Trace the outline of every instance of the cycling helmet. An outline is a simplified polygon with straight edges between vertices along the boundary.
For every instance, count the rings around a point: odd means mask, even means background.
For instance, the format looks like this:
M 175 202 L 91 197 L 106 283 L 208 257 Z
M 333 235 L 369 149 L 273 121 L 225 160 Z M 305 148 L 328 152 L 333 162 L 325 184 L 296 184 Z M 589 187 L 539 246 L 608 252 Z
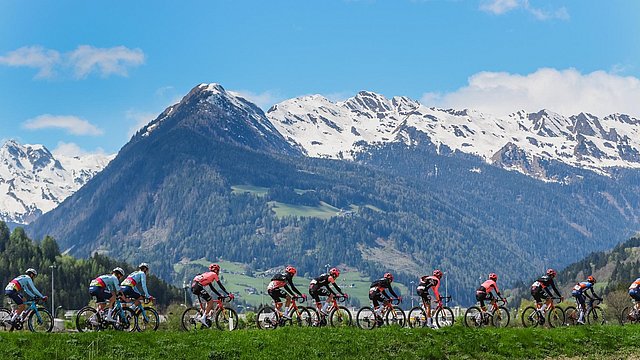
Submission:
M 394 278 L 392 274 L 388 272 L 386 273 L 385 273 L 383 277 L 386 279 L 390 279 L 388 280 L 393 281 Z
M 112 273 L 118 273 L 122 276 L 124 276 L 124 270 L 122 268 L 118 267 L 117 267 L 112 270 Z
M 220 266 L 217 264 L 210 264 L 209 266 L 209 270 L 213 272 L 218 273 L 220 270 Z
M 498 275 L 494 273 L 490 273 L 488 277 L 490 280 L 497 281 L 498 279 Z
M 38 274 L 36 270 L 34 270 L 36 269 L 31 268 L 27 269 L 25 273 L 28 275 L 33 275 L 35 278 Z
M 139 269 L 142 270 L 144 269 L 142 268 L 147 268 L 145 269 L 149 270 L 149 266 L 148 263 L 142 262 L 141 264 L 140 262 Z
M 553 269 L 550 268 L 546 271 L 546 275 L 551 277 L 555 277 L 557 274 L 557 272 Z
M 333 268 L 329 270 L 329 274 L 333 277 L 335 278 L 339 277 L 340 273 L 340 272 L 337 268 Z
M 596 280 L 593 276 L 589 275 L 591 276 L 588 276 L 587 281 L 593 284 L 597 283 L 596 282 Z
M 443 275 L 443 272 L 441 270 L 437 269 L 433 271 L 433 276 L 438 277 L 436 278 L 441 279 Z
M 296 275 L 297 271 L 295 267 L 291 266 L 287 266 L 285 269 L 285 272 L 288 273 L 293 274 L 291 275 Z

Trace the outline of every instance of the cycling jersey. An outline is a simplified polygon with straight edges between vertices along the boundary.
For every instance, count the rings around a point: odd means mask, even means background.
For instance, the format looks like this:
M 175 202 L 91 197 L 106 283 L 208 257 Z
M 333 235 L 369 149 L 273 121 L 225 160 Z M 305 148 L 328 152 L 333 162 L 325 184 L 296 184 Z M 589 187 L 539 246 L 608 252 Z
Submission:
M 203 288 L 207 286 L 218 296 L 222 295 L 214 288 L 213 283 L 216 282 L 220 288 L 224 291 L 227 296 L 228 292 L 222 284 L 219 279 L 219 277 L 217 273 L 211 271 L 196 275 L 193 280 L 192 285 L 192 289 L 195 284 L 199 284 Z M 196 290 L 198 289 L 196 286 Z
M 292 280 L 294 275 L 286 272 L 281 274 L 277 274 L 272 277 L 271 281 L 268 285 L 267 289 L 271 291 L 271 290 L 282 289 L 286 290 L 289 294 L 293 295 L 294 291 L 298 296 L 302 296 L 301 292 L 294 285 Z
M 478 289 L 477 291 L 484 292 L 488 294 L 490 294 L 494 289 L 498 296 L 500 296 L 500 292 L 495 281 L 489 279 L 485 281 L 484 281 Z
M 629 286 L 629 290 L 633 290 L 637 291 L 640 290 L 640 278 L 638 278 Z
M 572 291 L 572 294 L 580 293 L 581 294 L 588 290 L 591 290 L 591 293 L 594 294 L 593 283 L 586 281 L 585 282 L 581 282 L 575 285 Z
M 381 278 L 371 283 L 370 289 L 369 292 L 371 294 L 373 293 L 383 295 L 387 298 L 391 298 L 390 297 L 386 292 L 387 288 L 391 294 L 396 298 L 398 297 L 391 286 L 391 282 L 389 279 L 385 278 Z
M 104 288 L 112 292 L 118 292 L 120 285 L 118 280 L 115 275 L 108 274 L 104 275 L 98 277 L 91 281 L 90 287 L 96 286 L 94 287 L 99 287 Z
M 9 283 L 5 288 L 5 292 L 23 292 L 31 298 L 44 298 L 44 296 L 38 291 L 29 275 L 20 275 L 9 282 Z
M 143 271 L 135 271 L 128 276 L 121 284 L 121 288 L 126 295 L 128 291 L 130 294 L 132 289 L 142 289 L 145 297 L 148 298 L 150 297 L 146 284 L 146 275 Z M 137 290 L 133 292 L 138 293 Z
M 435 276 L 424 276 L 420 278 L 420 281 L 417 287 L 417 293 L 424 299 L 430 301 L 428 290 L 432 289 L 437 301 L 440 301 L 439 288 L 440 283 L 440 279 Z
M 553 289 L 557 296 L 558 297 L 562 297 L 556 286 L 553 278 L 549 276 L 545 275 L 541 277 L 531 285 L 531 290 L 532 294 L 534 293 L 539 294 L 543 292 L 550 297 L 554 296 L 549 289 L 549 288 Z
M 337 284 L 333 276 L 326 273 L 324 273 L 319 276 L 311 280 L 309 287 L 309 293 L 316 302 L 320 302 L 320 296 L 324 296 L 335 295 L 334 291 L 333 291 L 329 285 L 333 283 L 333 287 L 337 290 L 339 294 L 343 295 L 341 288 Z

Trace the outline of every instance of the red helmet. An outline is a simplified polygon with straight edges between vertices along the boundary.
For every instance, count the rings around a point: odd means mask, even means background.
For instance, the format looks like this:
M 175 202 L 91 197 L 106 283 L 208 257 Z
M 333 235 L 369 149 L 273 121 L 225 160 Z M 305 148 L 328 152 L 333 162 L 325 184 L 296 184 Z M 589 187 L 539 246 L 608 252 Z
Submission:
M 394 278 L 392 274 L 388 272 L 386 273 L 385 273 L 383 277 L 386 279 L 390 279 L 388 280 L 393 281 Z
M 331 268 L 329 271 L 329 274 L 334 278 L 335 278 L 339 277 L 340 273 L 339 269 L 335 268 Z
M 433 276 L 438 277 L 436 278 L 441 279 L 443 275 L 443 272 L 441 270 L 437 269 L 433 271 Z
M 295 267 L 291 266 L 287 266 L 285 269 L 285 272 L 288 273 L 293 274 L 291 275 L 296 275 L 297 271 Z
M 589 275 L 591 276 L 588 276 L 587 281 L 593 284 L 597 283 L 596 282 L 596 280 L 593 276 Z
M 555 277 L 557 274 L 557 273 L 554 269 L 550 268 L 546 271 L 546 275 L 551 277 Z
M 220 271 L 220 266 L 217 264 L 210 264 L 209 266 L 209 270 L 214 272 L 217 273 Z
M 498 275 L 494 273 L 490 273 L 488 277 L 490 280 L 497 281 L 498 279 Z

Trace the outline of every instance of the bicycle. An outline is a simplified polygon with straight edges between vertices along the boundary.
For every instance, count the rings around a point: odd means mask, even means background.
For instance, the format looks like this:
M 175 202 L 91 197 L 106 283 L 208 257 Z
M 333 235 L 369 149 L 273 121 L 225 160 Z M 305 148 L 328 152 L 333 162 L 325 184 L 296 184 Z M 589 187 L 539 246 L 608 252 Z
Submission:
M 268 330 L 274 329 L 280 326 L 290 325 L 305 326 L 311 326 L 312 322 L 311 315 L 308 309 L 303 306 L 298 306 L 298 302 L 303 303 L 306 299 L 305 297 L 293 296 L 290 304 L 288 308 L 288 314 L 290 314 L 290 318 L 285 317 L 284 314 L 277 310 L 275 306 L 263 306 L 258 312 L 256 316 L 257 325 L 259 329 Z
M 510 314 L 508 310 L 505 306 L 508 302 L 504 299 L 499 299 L 492 296 L 488 300 L 490 303 L 490 309 L 483 311 L 479 306 L 473 306 L 467 309 L 464 316 L 464 323 L 466 327 L 474 327 L 476 328 L 485 326 L 490 324 L 495 327 L 507 327 L 510 322 Z M 503 305 L 497 305 L 499 300 Z
M 631 324 L 636 324 L 640 323 L 640 301 L 634 301 L 634 305 L 625 307 L 622 311 L 620 319 L 620 325 Z
M 147 330 L 155 331 L 158 329 L 160 320 L 158 312 L 152 307 L 154 298 L 150 297 L 149 299 L 146 299 L 138 305 L 135 305 L 135 299 L 126 298 L 126 301 L 122 302 L 123 307 L 131 309 L 134 313 L 136 317 L 136 330 L 140 332 L 149 331 Z M 151 306 L 143 306 L 143 302 L 145 304 L 151 304 Z
M 599 299 L 590 300 L 584 311 L 585 316 L 587 324 L 592 325 L 602 325 L 606 324 L 606 318 L 603 309 L 598 305 L 603 301 Z M 575 325 L 579 324 L 578 321 L 580 312 L 577 308 L 573 306 L 569 306 L 564 310 L 566 319 L 566 325 Z
M 545 323 L 545 316 L 546 314 L 548 326 L 552 328 L 563 326 L 565 323 L 565 312 L 560 308 L 555 306 L 555 300 L 563 300 L 560 298 L 552 297 L 547 299 L 547 307 L 543 312 L 536 307 L 532 306 L 525 308 L 521 316 L 521 320 L 524 327 L 537 327 L 538 325 L 543 326 Z
M 113 317 L 115 321 L 106 321 L 105 309 L 101 310 L 98 310 L 90 306 L 86 306 L 80 309 L 76 315 L 76 327 L 79 332 L 90 332 L 104 330 L 112 326 L 114 330 L 132 332 L 137 329 L 137 317 L 133 310 L 129 308 L 123 307 L 121 301 L 117 298 L 115 301 L 113 308 Z
M 442 305 L 451 301 L 451 295 L 446 297 L 441 297 L 442 304 L 439 303 L 437 307 L 431 311 L 435 319 L 435 323 L 438 328 L 453 326 L 455 321 L 453 311 L 448 306 Z M 432 305 L 423 301 L 422 305 L 414 307 L 409 311 L 408 322 L 410 328 L 427 327 L 427 315 L 426 306 Z
M 356 316 L 356 324 L 362 329 L 370 330 L 376 327 L 385 324 L 388 326 L 396 326 L 403 327 L 406 323 L 406 316 L 403 310 L 398 306 L 401 302 L 400 297 L 395 299 L 386 299 L 384 300 L 379 316 L 373 308 L 374 307 L 364 307 L 359 310 Z
M 327 324 L 327 317 L 329 318 L 329 322 L 332 327 L 352 326 L 352 315 L 348 309 L 344 306 L 339 306 L 337 302 L 345 302 L 348 298 L 348 296 L 335 295 L 330 301 L 328 297 L 325 301 L 330 303 L 330 305 L 327 309 L 327 314 L 322 314 L 316 309 L 312 307 L 307 308 L 312 318 L 312 326 L 323 326 Z
M 53 328 L 54 324 L 53 318 L 50 312 L 43 306 L 38 306 L 38 304 L 43 299 L 31 299 L 24 302 L 27 306 L 20 316 L 18 316 L 15 322 L 10 321 L 17 310 L 10 311 L 8 308 L 0 308 L 0 328 L 4 331 L 22 330 L 26 321 L 28 328 L 31 332 L 51 332 Z
M 215 304 L 210 317 L 214 320 L 210 320 L 209 316 L 205 314 L 206 302 L 198 295 L 199 308 L 193 307 L 187 308 L 183 313 L 181 319 L 182 328 L 186 331 L 197 330 L 199 325 L 201 329 L 205 326 L 201 322 L 202 316 L 207 316 L 207 328 L 211 328 L 212 322 L 215 321 L 216 327 L 220 330 L 227 330 L 232 331 L 237 329 L 238 325 L 238 316 L 236 311 L 230 307 L 225 305 L 225 303 L 229 303 L 233 298 L 229 296 L 222 296 L 217 299 L 213 300 Z

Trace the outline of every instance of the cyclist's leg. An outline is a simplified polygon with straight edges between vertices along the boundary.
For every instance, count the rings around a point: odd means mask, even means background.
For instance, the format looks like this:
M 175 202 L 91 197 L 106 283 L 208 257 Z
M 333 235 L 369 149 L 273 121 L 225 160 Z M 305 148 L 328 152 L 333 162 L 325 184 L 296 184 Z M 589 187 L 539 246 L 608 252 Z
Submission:
M 476 300 L 479 302 L 481 310 L 484 312 L 486 311 L 486 307 L 484 301 L 485 301 L 487 297 L 487 293 L 485 291 L 477 290 L 476 293 Z
M 320 297 L 318 293 L 318 289 L 314 286 L 310 286 L 309 289 L 309 294 L 314 301 L 317 309 L 320 314 L 322 314 L 322 308 L 323 308 Z
M 576 292 L 575 291 L 572 295 L 575 297 L 579 312 L 579 316 L 578 321 L 580 323 L 584 323 L 584 319 L 586 311 L 586 301 L 585 297 L 582 293 Z
M 24 298 L 18 291 L 14 290 L 5 290 L 5 296 L 9 297 L 16 305 L 17 307 L 15 312 L 12 317 L 11 321 L 15 321 L 17 317 L 21 315 L 21 313 L 25 310 L 26 306 L 24 302 Z
M 322 313 L 327 314 L 330 307 L 333 302 L 333 294 L 329 292 L 326 288 L 321 288 L 318 292 L 320 296 L 324 296 L 327 297 L 323 306 L 321 310 Z

